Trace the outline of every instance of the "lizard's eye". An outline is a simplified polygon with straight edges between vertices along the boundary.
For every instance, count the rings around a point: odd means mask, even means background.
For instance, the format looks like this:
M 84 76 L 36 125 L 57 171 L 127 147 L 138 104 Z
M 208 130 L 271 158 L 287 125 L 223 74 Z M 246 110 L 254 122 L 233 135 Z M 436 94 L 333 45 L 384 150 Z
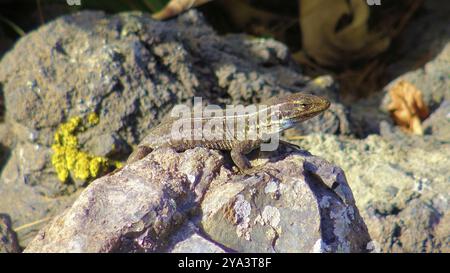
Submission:
M 304 109 L 308 106 L 306 105 L 308 104 L 303 103 L 299 104 L 299 107 L 303 109 Z

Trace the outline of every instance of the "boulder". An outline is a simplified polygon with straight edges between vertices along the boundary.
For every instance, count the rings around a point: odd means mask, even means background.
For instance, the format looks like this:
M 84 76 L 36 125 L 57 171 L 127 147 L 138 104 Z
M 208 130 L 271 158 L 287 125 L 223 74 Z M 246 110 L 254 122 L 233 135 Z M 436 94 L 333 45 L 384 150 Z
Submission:
M 252 163 L 262 167 L 252 176 L 240 174 L 219 151 L 197 148 L 178 153 L 169 148 L 157 149 L 141 160 L 127 166 L 115 174 L 97 179 L 86 188 L 72 206 L 42 229 L 26 248 L 25 252 L 321 252 L 367 252 L 373 250 L 368 231 L 359 213 L 342 169 L 304 151 L 282 147 L 279 151 L 252 157 Z

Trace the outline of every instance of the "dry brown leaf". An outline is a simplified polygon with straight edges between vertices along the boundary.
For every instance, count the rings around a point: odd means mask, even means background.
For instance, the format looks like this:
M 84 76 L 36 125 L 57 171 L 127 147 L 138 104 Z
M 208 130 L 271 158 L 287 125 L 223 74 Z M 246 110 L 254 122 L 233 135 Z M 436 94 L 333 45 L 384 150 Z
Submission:
M 365 58 L 370 58 L 386 50 L 390 43 L 390 38 L 380 33 L 370 32 L 368 28 L 369 10 L 367 2 L 359 0 L 302 0 L 299 2 L 300 14 L 300 25 L 302 31 L 303 49 L 308 56 L 312 57 L 315 61 L 321 65 L 330 66 L 336 66 Z M 340 26 L 344 20 L 349 20 L 346 25 Z
M 423 100 L 422 93 L 416 86 L 406 81 L 402 80 L 397 83 L 388 91 L 391 98 L 391 102 L 388 106 L 391 116 L 397 125 L 401 127 L 403 130 L 414 133 L 414 134 L 423 135 L 423 130 L 421 125 L 421 121 L 428 117 L 429 113 L 428 107 Z
M 152 15 L 153 18 L 159 20 L 163 20 L 177 15 L 189 9 L 206 3 L 207 2 L 212 1 L 210 0 L 171 0 L 162 10 Z

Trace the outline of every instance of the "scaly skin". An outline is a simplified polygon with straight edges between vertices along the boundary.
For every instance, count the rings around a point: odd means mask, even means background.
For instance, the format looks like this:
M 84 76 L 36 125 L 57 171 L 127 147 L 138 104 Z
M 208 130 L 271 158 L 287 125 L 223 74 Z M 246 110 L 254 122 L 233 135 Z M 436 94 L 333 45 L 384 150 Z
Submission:
M 196 147 L 203 147 L 213 149 L 229 151 L 232 159 L 241 172 L 248 174 L 252 173 L 252 168 L 246 155 L 263 143 L 264 139 L 259 136 L 255 138 L 246 137 L 249 131 L 249 121 L 254 115 L 249 113 L 242 115 L 228 115 L 222 110 L 222 116 L 218 117 L 209 117 L 204 115 L 196 118 L 192 111 L 190 117 L 186 118 L 173 118 L 164 120 L 157 126 L 151 130 L 149 134 L 142 141 L 134 152 L 128 157 L 127 165 L 143 158 L 155 149 L 163 147 L 170 147 L 178 151 L 182 151 Z M 257 113 L 264 111 L 268 114 L 268 118 L 255 124 L 256 128 L 269 135 L 279 133 L 284 130 L 292 127 L 296 124 L 311 118 L 323 112 L 330 107 L 330 103 L 326 98 L 313 95 L 299 93 L 295 93 L 277 98 L 273 98 L 266 102 L 264 106 L 260 106 Z M 174 122 L 179 122 L 183 121 L 193 129 L 191 132 L 203 128 L 212 122 L 223 126 L 224 130 L 218 130 L 223 139 L 213 139 L 202 136 L 196 140 L 192 139 L 192 135 L 184 135 L 178 139 L 174 139 L 173 134 Z M 226 126 L 226 121 L 231 123 L 234 128 L 238 128 L 239 124 L 244 124 L 244 130 L 238 130 L 230 131 Z M 244 132 L 247 134 L 243 137 L 239 137 L 238 132 Z M 195 124 L 200 127 L 195 127 Z

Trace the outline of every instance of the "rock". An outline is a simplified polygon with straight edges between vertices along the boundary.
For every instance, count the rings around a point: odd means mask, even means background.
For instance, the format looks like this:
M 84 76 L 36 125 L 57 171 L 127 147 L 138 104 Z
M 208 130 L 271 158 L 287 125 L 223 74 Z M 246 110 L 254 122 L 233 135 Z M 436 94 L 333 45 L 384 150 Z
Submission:
M 355 195 L 356 203 L 367 226 L 374 243 L 379 246 L 382 252 L 449 252 L 450 233 L 449 226 L 450 208 L 448 186 L 450 182 L 450 143 L 433 140 L 431 137 L 407 136 L 392 138 L 386 138 L 382 136 L 373 135 L 361 140 L 321 134 L 315 134 L 298 141 L 301 147 L 307 149 L 313 154 L 322 157 L 346 170 L 346 175 Z
M 450 100 L 444 100 L 440 105 L 428 118 L 424 121 L 423 126 L 425 134 L 432 135 L 435 139 L 440 140 L 443 142 L 450 139 Z
M 361 140 L 321 135 L 310 136 L 299 142 L 301 146 L 339 166 L 345 170 L 362 215 L 368 227 L 370 235 L 383 252 L 450 252 L 449 208 L 450 154 L 450 143 L 449 93 L 450 79 L 448 75 L 450 59 L 449 27 L 450 19 L 448 15 L 450 5 L 437 0 L 424 1 L 424 7 L 398 37 L 397 53 L 400 59 L 393 62 L 386 68 L 387 77 L 392 79 L 381 93 L 355 103 L 351 107 L 350 121 L 352 130 L 357 133 Z M 423 121 L 424 136 L 406 134 L 393 124 L 386 107 L 390 103 L 389 88 L 402 80 L 408 81 L 421 91 L 425 102 L 431 111 L 431 115 Z
M 183 241 L 176 244 L 170 252 L 173 253 L 226 253 L 226 251 L 215 244 L 209 241 L 197 233 L 193 233 L 187 238 Z
M 206 193 L 201 206 L 203 216 L 201 223 L 203 228 L 210 238 L 231 249 L 241 252 L 362 252 L 367 251 L 366 247 L 370 240 L 366 233 L 365 227 L 359 216 L 351 191 L 347 184 L 343 170 L 319 158 L 303 153 L 293 153 L 287 155 L 283 160 L 272 162 L 272 158 L 265 166 L 268 170 L 275 170 L 275 173 L 263 174 L 259 176 L 237 179 L 232 177 L 219 175 L 217 180 L 211 183 L 211 190 Z M 335 192 L 329 192 L 332 187 Z
M 382 132 L 383 126 L 394 126 L 394 123 L 390 116 L 388 112 L 385 112 L 379 109 L 381 102 L 383 98 L 384 94 L 380 92 L 381 93 L 375 94 L 370 97 L 362 99 L 352 104 L 349 108 L 349 121 L 351 130 L 356 138 L 364 138 L 372 134 L 381 134 Z
M 165 149 L 152 153 L 144 159 L 126 167 L 115 175 L 102 177 L 90 184 L 81 194 L 73 206 L 57 217 L 43 230 L 39 233 L 26 249 L 27 252 L 105 252 L 118 251 L 122 252 L 143 251 L 160 251 L 167 246 L 169 237 L 183 221 L 187 212 L 192 209 L 198 190 L 213 179 L 213 171 L 220 168 L 223 163 L 216 151 L 199 150 L 178 154 L 172 150 Z
M 450 49 L 448 41 L 450 34 L 448 26 L 450 22 L 448 15 L 450 5 L 434 0 L 424 1 L 424 8 L 399 37 L 398 54 L 401 58 L 389 65 L 386 69 L 387 77 L 393 79 L 381 93 L 356 103 L 351 108 L 350 122 L 353 130 L 363 139 L 359 140 L 329 136 L 311 136 L 300 141 L 300 145 L 315 154 L 323 157 L 344 169 L 354 192 L 357 204 L 366 223 L 372 238 L 382 252 L 450 252 L 449 210 L 450 154 L 450 139 L 449 96 L 450 77 L 448 77 Z M 422 124 L 424 136 L 407 135 L 394 125 L 388 114 L 387 107 L 390 101 L 388 89 L 401 80 L 405 80 L 416 86 L 422 93 L 424 101 L 431 110 L 431 114 Z
M 200 229 L 192 222 L 189 221 L 181 227 L 177 233 L 172 236 L 171 240 L 170 247 L 168 247 L 169 252 L 174 253 L 223 253 L 227 252 L 227 249 L 213 242 L 209 239 L 206 239 L 201 233 Z
M 11 225 L 11 221 L 8 215 L 4 214 L 0 214 L 0 253 L 17 253 L 21 252 L 21 249 L 18 243 L 16 233 L 12 230 Z
M 98 114 L 100 122 L 77 135 L 81 151 L 88 151 L 97 156 L 107 156 L 117 160 L 125 160 L 132 149 L 163 116 L 177 103 L 191 104 L 192 96 L 201 96 L 205 102 L 221 104 L 255 103 L 274 95 L 305 90 L 312 93 L 326 95 L 335 101 L 337 97 L 336 85 L 330 77 L 317 81 L 311 81 L 301 73 L 290 57 L 287 47 L 271 39 L 256 39 L 241 35 L 218 36 L 197 11 L 190 11 L 172 20 L 161 22 L 152 20 L 148 15 L 137 13 L 124 13 L 110 16 L 100 12 L 83 11 L 54 20 L 21 38 L 0 62 L 0 88 L 5 100 L 5 123 L 0 126 L 8 129 L 10 142 L 0 147 L 6 156 L 0 156 L 0 211 L 9 212 L 15 227 L 44 218 L 49 214 L 58 213 L 72 202 L 86 183 L 73 179 L 67 183 L 60 183 L 51 162 L 53 137 L 58 126 L 72 117 L 86 117 L 93 112 Z M 332 107 L 339 114 L 331 114 L 311 122 L 305 128 L 309 130 L 322 130 L 325 123 L 328 132 L 335 134 L 345 130 L 345 109 L 337 101 Z M 22 246 L 27 244 L 19 233 Z
M 33 240 L 24 252 L 178 252 L 182 251 L 221 252 L 367 252 L 370 240 L 366 227 L 360 216 L 344 174 L 340 168 L 300 150 L 274 152 L 252 160 L 252 164 L 265 164 L 263 170 L 252 176 L 244 176 L 227 167 L 231 165 L 218 151 L 196 148 L 180 153 L 165 148 L 154 151 L 143 159 L 130 165 L 113 175 L 97 179 L 84 190 L 72 207 L 52 220 Z

